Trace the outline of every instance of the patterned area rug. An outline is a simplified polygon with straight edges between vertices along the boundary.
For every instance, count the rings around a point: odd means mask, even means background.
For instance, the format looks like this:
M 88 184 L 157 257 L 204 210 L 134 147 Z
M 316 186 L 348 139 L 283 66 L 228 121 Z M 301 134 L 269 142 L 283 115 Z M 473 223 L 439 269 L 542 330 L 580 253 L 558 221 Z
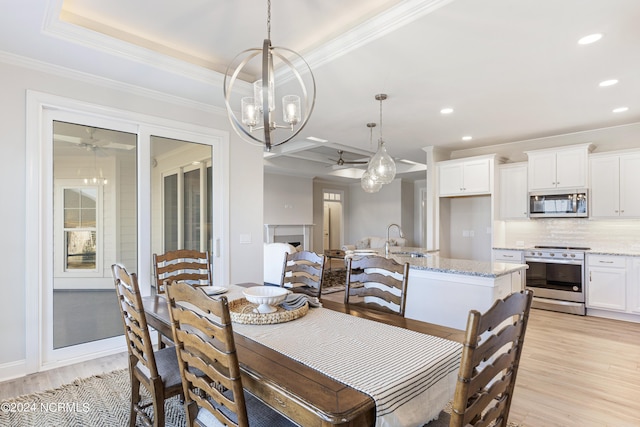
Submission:
M 330 270 L 325 270 L 323 279 L 322 294 L 328 294 L 342 291 L 345 289 L 346 273 L 346 269 L 335 269 Z
M 76 380 L 72 383 L 50 390 L 22 396 L 0 402 L 0 427 L 38 427 L 42 426 L 73 427 L 82 426 L 103 427 L 128 426 L 129 415 L 130 387 L 128 369 L 123 369 L 104 374 Z M 165 401 L 166 427 L 183 427 L 186 423 L 182 404 L 177 396 Z M 509 422 L 508 427 L 523 427 L 525 426 Z M 445 410 L 451 410 L 449 405 Z
M 73 426 L 111 427 L 129 425 L 130 386 L 128 368 L 104 374 L 78 380 L 55 389 L 23 396 L 0 402 L 0 427 Z M 181 427 L 185 425 L 184 411 L 178 396 L 165 401 L 166 427 Z

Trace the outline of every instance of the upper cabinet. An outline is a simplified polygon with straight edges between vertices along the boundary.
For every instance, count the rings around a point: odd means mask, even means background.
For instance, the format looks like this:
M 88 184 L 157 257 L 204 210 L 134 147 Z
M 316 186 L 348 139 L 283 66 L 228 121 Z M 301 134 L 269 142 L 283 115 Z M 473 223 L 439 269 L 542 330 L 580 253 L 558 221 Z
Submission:
M 527 163 L 515 163 L 511 164 L 505 164 L 498 166 L 498 185 L 499 215 L 501 219 L 526 219 L 528 215 L 527 168 Z
M 565 189 L 586 188 L 588 185 L 588 157 L 589 153 L 592 148 L 592 144 L 581 144 L 583 145 L 572 146 L 541 150 L 529 151 L 525 153 L 528 155 L 528 175 L 529 191 L 556 189 Z
M 438 163 L 439 191 L 439 195 L 442 197 L 465 196 L 470 195 L 487 194 L 491 194 L 493 162 L 491 158 L 484 157 L 482 158 L 470 158 L 458 160 L 449 160 Z
M 611 155 L 593 156 L 590 161 L 590 170 L 591 180 L 590 184 L 591 196 L 591 216 L 603 218 L 630 217 L 640 217 L 640 193 L 637 189 L 637 184 L 640 180 L 640 153 L 631 153 Z

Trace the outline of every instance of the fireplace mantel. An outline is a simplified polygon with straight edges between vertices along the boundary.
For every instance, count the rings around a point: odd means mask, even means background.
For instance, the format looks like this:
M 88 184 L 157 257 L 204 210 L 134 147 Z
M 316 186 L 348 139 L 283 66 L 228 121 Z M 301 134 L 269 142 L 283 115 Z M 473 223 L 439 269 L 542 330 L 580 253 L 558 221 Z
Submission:
M 300 236 L 300 240 L 304 251 L 310 251 L 312 246 L 312 229 L 315 224 L 264 224 L 265 228 L 265 243 L 271 243 L 276 242 L 277 236 Z

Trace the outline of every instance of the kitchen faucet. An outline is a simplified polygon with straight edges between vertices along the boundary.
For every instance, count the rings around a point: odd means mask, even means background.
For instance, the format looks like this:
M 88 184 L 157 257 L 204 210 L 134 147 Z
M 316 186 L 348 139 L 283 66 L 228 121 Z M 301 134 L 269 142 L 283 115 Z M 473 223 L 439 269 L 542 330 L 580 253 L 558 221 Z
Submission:
M 387 231 L 387 238 L 385 244 L 385 256 L 388 257 L 390 248 L 390 230 L 393 226 L 397 227 L 399 232 L 399 236 L 404 239 L 404 234 L 401 228 L 398 224 L 393 223 L 388 226 Z

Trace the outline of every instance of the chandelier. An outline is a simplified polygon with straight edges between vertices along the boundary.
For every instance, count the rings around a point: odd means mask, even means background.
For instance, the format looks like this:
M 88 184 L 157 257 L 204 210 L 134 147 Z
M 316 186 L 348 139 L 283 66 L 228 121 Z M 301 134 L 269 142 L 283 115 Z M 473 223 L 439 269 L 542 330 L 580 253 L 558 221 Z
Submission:
M 231 62 L 227 68 L 224 79 L 224 97 L 229 120 L 236 133 L 247 142 L 264 147 L 266 151 L 270 151 L 271 147 L 280 145 L 294 138 L 305 126 L 313 110 L 315 102 L 315 80 L 308 64 L 301 55 L 289 49 L 271 46 L 271 1 L 269 0 L 267 15 L 267 39 L 264 40 L 262 48 L 250 48 L 238 54 Z M 253 82 L 253 97 L 242 97 L 240 105 L 241 109 L 241 119 L 237 117 L 231 105 L 231 97 L 236 80 L 246 65 L 261 53 L 261 78 Z M 283 90 L 282 86 L 292 80 L 296 83 L 297 93 L 284 95 L 282 99 L 280 116 L 283 124 L 279 124 L 276 119 L 276 91 Z M 289 129 L 289 133 L 275 135 L 277 129 Z M 308 76 L 305 81 L 304 75 Z
M 388 184 L 392 182 L 396 173 L 396 166 L 394 160 L 389 155 L 386 150 L 382 134 L 382 102 L 387 99 L 387 94 L 378 94 L 374 96 L 376 100 L 380 101 L 380 135 L 378 143 L 378 150 L 372 158 L 369 163 L 367 171 L 373 180 L 381 184 Z
M 94 166 L 93 177 L 84 177 L 84 184 L 89 184 L 108 185 L 108 179 L 102 176 L 102 169 L 97 167 L 97 153 L 98 147 L 94 145 L 92 146 L 87 146 L 87 151 L 92 151 L 94 158 Z
M 379 191 L 382 187 L 382 183 L 375 181 L 372 177 L 368 169 L 364 173 L 361 178 L 361 186 L 365 192 L 370 193 L 374 193 Z M 367 123 L 367 126 L 370 130 L 370 145 L 372 145 L 372 135 L 373 129 L 376 125 L 376 123 Z

